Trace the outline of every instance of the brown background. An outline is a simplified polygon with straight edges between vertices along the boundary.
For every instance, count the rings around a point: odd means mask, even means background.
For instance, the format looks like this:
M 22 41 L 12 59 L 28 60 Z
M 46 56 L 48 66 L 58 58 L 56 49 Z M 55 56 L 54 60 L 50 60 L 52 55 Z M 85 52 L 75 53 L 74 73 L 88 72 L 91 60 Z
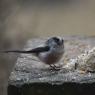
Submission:
M 47 37 L 54 36 L 59 35 L 57 36 L 76 35 L 90 35 L 94 36 L 95 34 L 95 1 L 93 0 L 0 0 L 0 50 L 11 49 L 21 49 L 27 40 L 34 37 Z M 7 80 L 18 55 L 8 54 L 0 54 L 0 95 L 6 95 Z

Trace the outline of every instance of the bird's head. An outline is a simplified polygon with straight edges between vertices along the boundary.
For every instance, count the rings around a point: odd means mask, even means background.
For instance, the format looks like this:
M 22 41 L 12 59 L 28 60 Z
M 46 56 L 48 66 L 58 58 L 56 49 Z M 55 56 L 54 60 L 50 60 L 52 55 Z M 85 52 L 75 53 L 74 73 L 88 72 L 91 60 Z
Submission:
M 60 47 L 64 47 L 64 42 L 63 38 L 59 37 L 52 37 L 50 38 L 46 41 L 46 44 L 51 47 L 57 48 Z

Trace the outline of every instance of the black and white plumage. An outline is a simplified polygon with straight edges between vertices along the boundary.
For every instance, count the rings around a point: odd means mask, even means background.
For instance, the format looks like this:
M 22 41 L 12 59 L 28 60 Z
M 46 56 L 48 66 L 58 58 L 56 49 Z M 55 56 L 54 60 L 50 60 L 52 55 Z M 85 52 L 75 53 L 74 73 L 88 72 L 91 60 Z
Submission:
M 55 65 L 54 64 L 58 62 L 61 58 L 64 53 L 64 40 L 62 38 L 56 37 L 52 37 L 50 38 L 46 41 L 42 47 L 38 47 L 31 50 L 25 51 L 18 50 L 14 50 L 2 51 L 5 53 L 11 53 L 9 52 L 18 53 L 23 53 L 32 54 L 37 57 L 39 58 L 39 60 L 46 64 L 50 65 L 51 67 L 55 67 Z

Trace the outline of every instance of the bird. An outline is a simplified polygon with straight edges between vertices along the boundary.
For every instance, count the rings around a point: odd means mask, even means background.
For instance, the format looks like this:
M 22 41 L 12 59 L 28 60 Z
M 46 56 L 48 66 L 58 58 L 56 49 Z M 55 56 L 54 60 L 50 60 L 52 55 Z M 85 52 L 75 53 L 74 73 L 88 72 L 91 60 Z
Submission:
M 20 53 L 33 54 L 35 56 L 42 62 L 49 65 L 50 67 L 55 69 L 56 67 L 56 65 L 55 64 L 60 61 L 60 60 L 62 57 L 64 53 L 64 42 L 63 38 L 59 37 L 52 37 L 48 38 L 44 43 L 43 46 L 39 46 L 30 50 L 7 50 L 2 52 L 7 53 Z

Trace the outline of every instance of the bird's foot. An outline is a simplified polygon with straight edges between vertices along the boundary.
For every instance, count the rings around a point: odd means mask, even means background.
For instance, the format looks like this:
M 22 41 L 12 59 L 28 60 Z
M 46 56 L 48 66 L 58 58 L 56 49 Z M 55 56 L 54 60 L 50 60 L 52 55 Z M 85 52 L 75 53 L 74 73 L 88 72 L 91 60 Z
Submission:
M 49 65 L 51 70 L 56 70 L 56 71 L 61 69 L 61 66 L 57 66 L 54 64 L 50 65 L 52 64 Z

